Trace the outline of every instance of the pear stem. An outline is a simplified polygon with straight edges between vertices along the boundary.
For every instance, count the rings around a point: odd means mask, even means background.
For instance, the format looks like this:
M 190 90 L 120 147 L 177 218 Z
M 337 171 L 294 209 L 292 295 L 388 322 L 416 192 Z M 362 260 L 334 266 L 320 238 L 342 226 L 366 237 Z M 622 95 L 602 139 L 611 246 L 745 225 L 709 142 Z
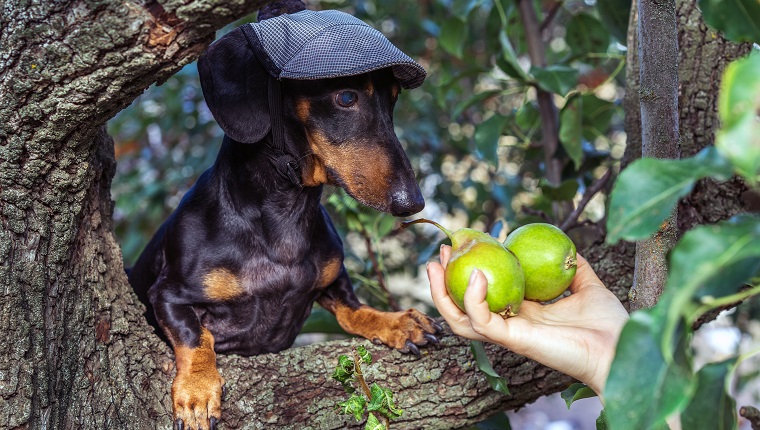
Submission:
M 451 239 L 453 233 L 449 230 L 434 221 L 422 218 L 410 221 L 403 222 L 400 227 L 406 229 L 410 225 L 420 223 L 426 223 L 434 225 L 447 235 L 448 238 Z

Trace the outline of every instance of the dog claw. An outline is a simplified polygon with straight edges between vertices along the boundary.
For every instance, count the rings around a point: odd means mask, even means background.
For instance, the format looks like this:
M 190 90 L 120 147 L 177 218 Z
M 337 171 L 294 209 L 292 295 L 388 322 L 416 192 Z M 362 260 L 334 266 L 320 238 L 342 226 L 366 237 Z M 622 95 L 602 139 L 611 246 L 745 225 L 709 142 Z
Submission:
M 184 423 L 182 419 L 180 418 L 178 418 L 175 422 L 175 429 L 178 430 L 184 430 Z
M 420 350 L 419 349 L 415 344 L 410 341 L 406 341 L 406 348 L 404 349 L 407 349 L 412 353 L 417 356 L 421 356 Z
M 442 332 L 443 330 L 443 329 L 442 325 L 436 322 L 434 322 L 433 325 L 436 330 L 436 332 Z
M 216 417 L 211 417 L 210 420 L 210 430 L 216 430 L 217 428 L 218 421 Z
M 431 344 L 439 345 L 440 342 L 439 341 L 436 336 L 432 335 L 434 334 L 425 333 L 424 336 L 424 338 L 428 340 L 428 342 L 433 343 Z
M 383 342 L 379 339 L 377 338 L 373 338 L 375 339 L 372 339 L 372 343 L 376 345 L 383 345 Z

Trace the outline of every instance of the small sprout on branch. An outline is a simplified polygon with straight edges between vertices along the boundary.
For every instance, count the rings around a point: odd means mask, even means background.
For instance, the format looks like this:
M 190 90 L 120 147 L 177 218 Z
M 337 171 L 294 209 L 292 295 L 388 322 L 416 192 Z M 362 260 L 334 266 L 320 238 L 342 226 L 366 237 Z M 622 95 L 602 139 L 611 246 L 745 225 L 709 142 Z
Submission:
M 360 364 L 370 365 L 372 361 L 371 355 L 364 346 L 359 346 L 352 353 L 352 357 L 344 355 L 339 356 L 338 363 L 333 373 L 332 378 L 340 382 L 347 393 L 351 394 L 347 401 L 339 402 L 336 406 L 336 412 L 343 415 L 353 415 L 357 421 L 361 421 L 366 411 L 368 415 L 364 430 L 387 430 L 389 426 L 389 421 L 400 417 L 403 411 L 396 406 L 393 400 L 393 393 L 390 389 L 381 387 L 374 382 L 370 388 L 364 378 Z M 382 421 L 376 415 L 382 416 Z M 356 390 L 361 387 L 361 391 Z

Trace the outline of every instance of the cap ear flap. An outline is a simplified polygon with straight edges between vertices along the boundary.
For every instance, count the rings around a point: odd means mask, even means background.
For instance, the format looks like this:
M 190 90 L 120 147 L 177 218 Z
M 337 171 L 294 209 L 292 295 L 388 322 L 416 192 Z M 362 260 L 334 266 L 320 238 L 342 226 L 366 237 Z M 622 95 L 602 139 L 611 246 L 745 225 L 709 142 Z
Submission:
M 198 69 L 203 93 L 208 107 L 224 132 L 235 141 L 246 143 L 254 143 L 263 139 L 270 129 L 270 121 L 268 103 L 268 74 L 256 57 L 241 28 L 237 28 L 211 45 L 198 61 Z

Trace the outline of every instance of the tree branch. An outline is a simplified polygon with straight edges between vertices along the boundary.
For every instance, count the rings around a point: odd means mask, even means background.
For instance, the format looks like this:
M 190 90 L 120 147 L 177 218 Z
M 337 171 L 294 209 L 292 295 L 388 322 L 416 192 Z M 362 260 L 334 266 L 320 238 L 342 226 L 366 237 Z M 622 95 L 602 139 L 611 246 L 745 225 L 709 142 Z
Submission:
M 671 158 L 679 158 L 678 63 L 678 37 L 675 0 L 638 0 L 638 43 L 640 75 L 639 97 L 640 101 L 642 141 L 642 157 Z M 634 283 L 630 294 L 632 310 L 654 306 L 662 293 L 667 277 L 667 265 L 666 254 L 677 242 L 676 210 L 672 214 L 653 237 L 637 243 L 636 263 L 634 275 Z
M 565 232 L 577 225 L 577 220 L 585 208 L 593 197 L 606 186 L 612 175 L 612 170 L 608 169 L 603 175 L 603 176 L 596 181 L 590 186 L 589 186 L 576 207 L 559 227 Z
M 561 181 L 561 162 L 555 156 L 559 143 L 559 122 L 557 109 L 552 99 L 552 94 L 536 86 L 536 95 L 541 119 L 542 143 L 546 173 L 546 178 L 550 185 L 558 186 Z M 529 56 L 534 67 L 546 67 L 546 61 L 543 40 L 541 36 L 541 29 L 534 9 L 533 2 L 529 0 L 519 0 L 518 3 L 521 20 L 524 26 Z M 556 201 L 553 205 L 553 217 L 555 221 L 561 220 L 569 209 Z

